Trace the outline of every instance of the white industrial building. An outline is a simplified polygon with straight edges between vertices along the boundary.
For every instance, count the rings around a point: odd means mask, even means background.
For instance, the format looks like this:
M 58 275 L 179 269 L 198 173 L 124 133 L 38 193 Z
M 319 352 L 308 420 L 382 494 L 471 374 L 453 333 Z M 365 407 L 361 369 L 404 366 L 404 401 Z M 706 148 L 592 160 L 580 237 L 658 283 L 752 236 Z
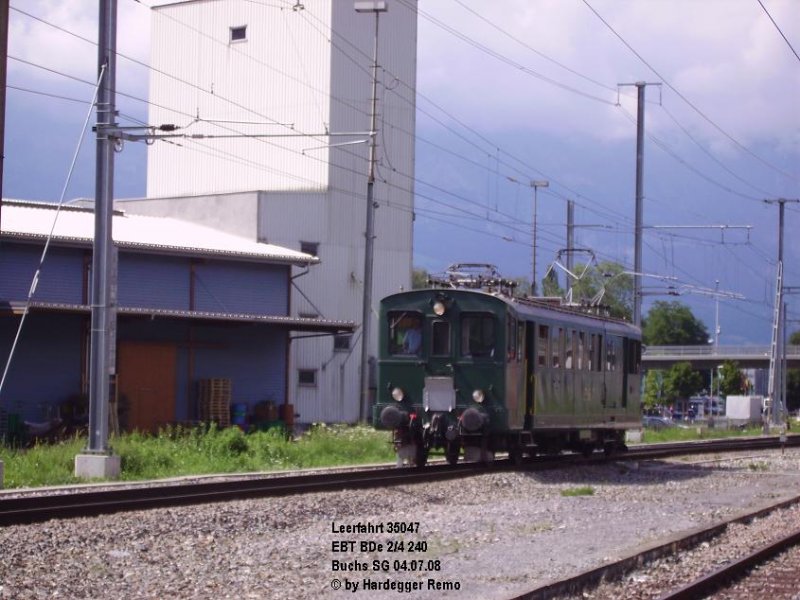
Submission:
M 153 143 L 148 150 L 147 198 L 123 201 L 127 212 L 175 217 L 212 226 L 231 233 L 317 255 L 322 262 L 306 272 L 296 267 L 291 314 L 361 322 L 364 267 L 367 179 L 375 13 L 356 12 L 353 0 L 273 0 L 267 3 L 242 0 L 190 0 L 153 8 L 149 125 L 177 125 L 171 137 Z M 387 10 L 378 16 L 377 154 L 373 307 L 386 295 L 410 287 L 412 266 L 417 10 L 416 0 L 386 0 Z M 292 341 L 289 365 L 289 394 L 300 422 L 353 422 L 359 418 L 360 374 L 360 328 L 352 338 L 312 337 Z M 369 355 L 376 356 L 377 320 L 373 321 Z

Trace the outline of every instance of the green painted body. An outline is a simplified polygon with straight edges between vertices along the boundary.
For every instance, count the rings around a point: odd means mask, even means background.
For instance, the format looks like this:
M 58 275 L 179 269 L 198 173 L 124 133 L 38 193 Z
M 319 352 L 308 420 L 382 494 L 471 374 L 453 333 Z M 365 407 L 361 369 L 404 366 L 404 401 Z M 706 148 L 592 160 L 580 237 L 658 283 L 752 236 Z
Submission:
M 461 446 L 481 442 L 493 450 L 509 449 L 528 440 L 552 449 L 598 447 L 608 440 L 622 443 L 624 430 L 640 426 L 640 330 L 629 324 L 535 302 L 468 289 L 428 289 L 394 294 L 382 300 L 379 319 L 379 346 L 378 378 L 373 417 L 375 427 L 384 427 L 380 416 L 387 407 L 394 406 L 405 415 L 414 415 L 417 425 L 429 424 L 437 414 L 437 428 L 458 427 Z M 401 348 L 403 326 L 421 324 L 421 344 L 416 354 Z M 464 424 L 479 413 L 483 420 L 479 429 L 466 430 Z M 480 404 L 473 399 L 473 391 L 482 390 L 485 399 Z M 403 391 L 403 399 L 399 402 L 391 396 L 395 387 Z M 440 317 L 433 312 L 437 302 L 446 309 Z M 423 400 L 427 380 L 429 385 L 429 404 Z M 446 400 L 451 387 L 455 404 Z M 431 445 L 440 446 L 441 439 Z

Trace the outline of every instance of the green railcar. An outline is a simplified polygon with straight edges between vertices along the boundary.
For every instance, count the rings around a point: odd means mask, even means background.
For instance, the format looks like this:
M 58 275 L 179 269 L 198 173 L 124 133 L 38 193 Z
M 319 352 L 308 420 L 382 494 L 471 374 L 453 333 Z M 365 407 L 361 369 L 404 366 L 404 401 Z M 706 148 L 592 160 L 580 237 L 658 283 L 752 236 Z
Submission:
M 515 460 L 527 455 L 571 450 L 588 454 L 597 449 L 611 452 L 624 447 L 625 430 L 640 427 L 641 331 L 629 323 L 561 305 L 555 300 L 513 297 L 502 280 L 483 279 L 471 287 L 436 288 L 398 293 L 382 299 L 379 318 L 379 353 L 377 387 L 372 419 L 376 427 L 393 430 L 398 461 L 424 465 L 431 450 L 442 450 L 451 464 L 463 453 L 467 460 L 491 460 L 496 452 L 508 452 Z

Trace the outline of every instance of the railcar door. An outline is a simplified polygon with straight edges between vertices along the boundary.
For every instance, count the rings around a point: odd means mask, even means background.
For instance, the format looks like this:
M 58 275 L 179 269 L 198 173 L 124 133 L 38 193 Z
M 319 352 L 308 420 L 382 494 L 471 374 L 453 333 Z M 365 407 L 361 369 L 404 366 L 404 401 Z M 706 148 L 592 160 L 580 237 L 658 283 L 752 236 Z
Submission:
M 625 366 L 623 358 L 623 341 L 621 337 L 613 335 L 605 335 L 604 363 L 605 371 L 604 375 L 605 383 L 605 416 L 607 421 L 615 421 L 621 411 L 624 399 L 624 390 Z
M 524 428 L 530 430 L 533 428 L 534 418 L 534 402 L 536 386 L 536 376 L 537 352 L 535 344 L 536 340 L 537 325 L 531 321 L 526 321 L 525 326 L 525 412 Z

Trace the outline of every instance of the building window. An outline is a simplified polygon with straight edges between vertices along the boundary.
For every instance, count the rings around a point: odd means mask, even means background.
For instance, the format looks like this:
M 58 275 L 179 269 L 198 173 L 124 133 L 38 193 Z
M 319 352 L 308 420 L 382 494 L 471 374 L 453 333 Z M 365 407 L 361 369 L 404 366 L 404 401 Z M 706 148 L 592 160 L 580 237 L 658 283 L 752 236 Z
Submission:
M 319 249 L 319 242 L 300 241 L 300 251 L 309 255 L 317 257 Z
M 314 312 L 304 312 L 300 311 L 298 316 L 301 318 L 310 319 L 315 319 L 319 318 L 319 314 Z
M 334 351 L 349 351 L 350 349 L 352 334 L 335 334 L 334 337 Z
M 298 369 L 298 384 L 303 387 L 317 387 L 317 371 L 313 369 Z
M 230 41 L 234 42 L 247 41 L 246 33 L 247 25 L 244 26 L 230 27 Z

